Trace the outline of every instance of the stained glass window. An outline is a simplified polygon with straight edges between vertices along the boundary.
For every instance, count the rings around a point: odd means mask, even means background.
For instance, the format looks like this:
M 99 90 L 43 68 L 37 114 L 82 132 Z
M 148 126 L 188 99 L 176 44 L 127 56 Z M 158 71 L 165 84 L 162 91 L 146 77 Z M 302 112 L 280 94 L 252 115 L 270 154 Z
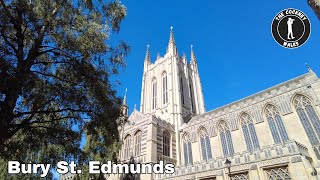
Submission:
M 170 133 L 166 131 L 164 131 L 163 136 L 163 155 L 170 157 Z
M 207 132 L 203 127 L 199 132 L 200 140 L 201 147 L 202 157 L 203 160 L 207 160 L 212 158 L 212 154 L 211 150 L 210 139 Z
M 141 154 L 141 143 L 142 135 L 141 131 L 138 131 L 135 135 L 135 156 L 140 156 Z
M 163 94 L 163 104 L 169 103 L 168 102 L 168 88 L 167 79 L 167 75 L 165 71 L 162 75 L 162 80 Z
M 131 135 L 127 135 L 124 141 L 124 159 L 126 159 L 130 158 L 131 148 Z
M 319 145 L 320 135 L 320 122 L 317 114 L 311 102 L 306 96 L 300 95 L 296 95 L 294 99 L 294 106 L 301 121 L 305 131 L 312 145 Z
M 156 109 L 157 105 L 157 83 L 155 77 L 152 81 L 152 109 Z
M 233 174 L 235 175 L 231 174 L 230 176 L 230 179 L 233 180 L 249 180 L 249 178 L 248 173 L 243 173 L 239 174 Z
M 229 128 L 229 127 L 225 121 L 221 121 L 219 125 L 218 126 L 219 131 L 220 135 L 221 143 L 224 156 L 232 156 L 234 153 L 233 144 L 231 134 Z
M 244 136 L 247 148 L 248 151 L 252 151 L 254 149 L 259 149 L 259 144 L 255 129 L 253 122 L 251 118 L 248 113 L 243 113 L 240 118 L 240 120 Z
M 265 170 L 266 175 L 268 180 L 291 180 L 290 173 L 289 175 L 288 167 L 277 167 L 279 168 L 274 168 Z
M 193 163 L 192 150 L 192 144 L 188 135 L 189 134 L 185 134 L 183 137 L 183 141 L 184 153 L 184 159 L 185 165 L 191 164 Z
M 269 127 L 271 131 L 272 136 L 276 144 L 283 143 L 289 140 L 289 138 L 286 130 L 282 119 L 279 110 L 274 105 L 270 105 L 270 104 L 266 106 L 265 113 L 268 121 Z

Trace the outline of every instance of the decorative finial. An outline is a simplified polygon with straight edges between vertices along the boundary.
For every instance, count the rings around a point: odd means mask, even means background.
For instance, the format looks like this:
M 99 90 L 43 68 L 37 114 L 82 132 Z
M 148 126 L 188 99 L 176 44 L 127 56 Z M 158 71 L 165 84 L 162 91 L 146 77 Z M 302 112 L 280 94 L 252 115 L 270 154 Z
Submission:
M 123 105 L 127 105 L 126 101 L 127 89 L 126 87 L 124 98 L 123 101 Z
M 136 110 L 136 104 L 134 104 L 134 110 Z
M 308 64 L 309 63 L 305 63 L 306 66 L 309 72 L 312 72 L 312 70 Z
M 196 61 L 196 57 L 195 57 L 193 49 L 193 45 L 191 43 L 191 61 Z
M 150 45 L 148 44 L 147 43 L 147 48 L 146 52 L 145 61 L 151 62 L 150 54 L 149 49 Z
M 169 44 L 171 43 L 175 44 L 174 36 L 173 32 L 173 28 L 171 25 L 170 29 L 170 33 Z

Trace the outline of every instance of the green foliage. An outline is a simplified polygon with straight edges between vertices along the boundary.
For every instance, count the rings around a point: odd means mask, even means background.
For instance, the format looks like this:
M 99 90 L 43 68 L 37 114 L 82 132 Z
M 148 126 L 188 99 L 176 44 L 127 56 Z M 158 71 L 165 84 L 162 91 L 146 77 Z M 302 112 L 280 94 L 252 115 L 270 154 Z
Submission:
M 140 174 L 134 174 L 130 172 L 130 173 L 122 175 L 121 178 L 123 180 L 140 180 Z M 135 157 L 131 157 L 128 163 L 127 163 L 129 166 L 130 168 L 130 164 L 132 164 L 136 165 L 137 163 L 134 158 Z
M 0 136 L 0 158 L 8 160 L 13 158 L 20 161 L 26 161 L 25 155 L 33 157 L 27 161 L 55 164 L 60 160 L 64 159 L 68 160 L 72 159 L 81 162 L 85 162 L 90 158 L 109 158 L 110 149 L 119 136 L 117 130 L 121 101 L 116 95 L 115 84 L 110 81 L 110 76 L 117 73 L 117 69 L 125 66 L 124 58 L 131 49 L 124 42 L 110 43 L 110 34 L 120 31 L 120 24 L 126 14 L 126 8 L 117 0 L 108 2 L 100 0 L 0 0 Z M 81 136 L 85 131 L 89 140 L 84 152 L 80 148 Z

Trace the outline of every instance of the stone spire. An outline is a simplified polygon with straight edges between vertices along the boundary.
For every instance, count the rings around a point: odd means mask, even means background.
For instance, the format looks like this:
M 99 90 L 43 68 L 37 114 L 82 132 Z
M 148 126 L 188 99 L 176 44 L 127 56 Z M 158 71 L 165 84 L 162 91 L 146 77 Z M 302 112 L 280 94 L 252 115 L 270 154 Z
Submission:
M 149 47 L 151 46 L 147 45 L 146 56 L 145 57 L 145 61 L 150 62 L 151 62 L 150 54 L 149 49 Z
M 172 44 L 170 43 L 175 44 L 174 35 L 173 31 L 173 27 L 171 25 L 170 29 L 170 33 L 169 44 Z
M 175 42 L 173 30 L 173 29 L 172 25 L 170 28 L 170 35 L 167 49 L 167 53 L 171 52 L 171 53 L 175 54 L 173 53 L 177 54 L 176 44 Z
M 191 62 L 194 62 L 192 61 L 196 62 L 196 58 L 193 50 L 193 45 L 191 45 Z
M 125 94 L 123 99 L 122 108 L 121 106 L 122 114 L 122 115 L 128 117 L 128 109 L 126 96 L 127 94 L 127 89 L 126 87 Z
M 127 102 L 126 97 L 127 93 L 127 89 L 126 87 L 125 94 L 123 100 L 123 104 L 121 104 L 127 106 L 127 104 L 126 100 Z

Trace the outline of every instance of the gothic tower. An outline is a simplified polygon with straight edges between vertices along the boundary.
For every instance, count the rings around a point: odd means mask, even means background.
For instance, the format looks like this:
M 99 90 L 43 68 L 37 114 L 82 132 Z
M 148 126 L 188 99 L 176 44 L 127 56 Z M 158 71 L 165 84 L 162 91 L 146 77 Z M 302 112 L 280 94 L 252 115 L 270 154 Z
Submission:
M 149 46 L 147 48 L 144 64 L 144 69 L 142 82 L 141 101 L 140 111 L 144 114 L 154 115 L 156 117 L 166 121 L 174 125 L 175 126 L 177 145 L 179 144 L 179 128 L 183 123 L 188 121 L 194 116 L 205 112 L 205 108 L 203 94 L 196 58 L 191 45 L 191 59 L 189 64 L 185 55 L 180 56 L 177 49 L 173 32 L 171 27 L 169 40 L 166 53 L 163 57 L 158 56 L 154 63 L 151 62 Z M 179 154 L 179 147 L 177 147 L 177 154 Z M 177 161 L 179 165 L 180 160 L 178 157 Z

